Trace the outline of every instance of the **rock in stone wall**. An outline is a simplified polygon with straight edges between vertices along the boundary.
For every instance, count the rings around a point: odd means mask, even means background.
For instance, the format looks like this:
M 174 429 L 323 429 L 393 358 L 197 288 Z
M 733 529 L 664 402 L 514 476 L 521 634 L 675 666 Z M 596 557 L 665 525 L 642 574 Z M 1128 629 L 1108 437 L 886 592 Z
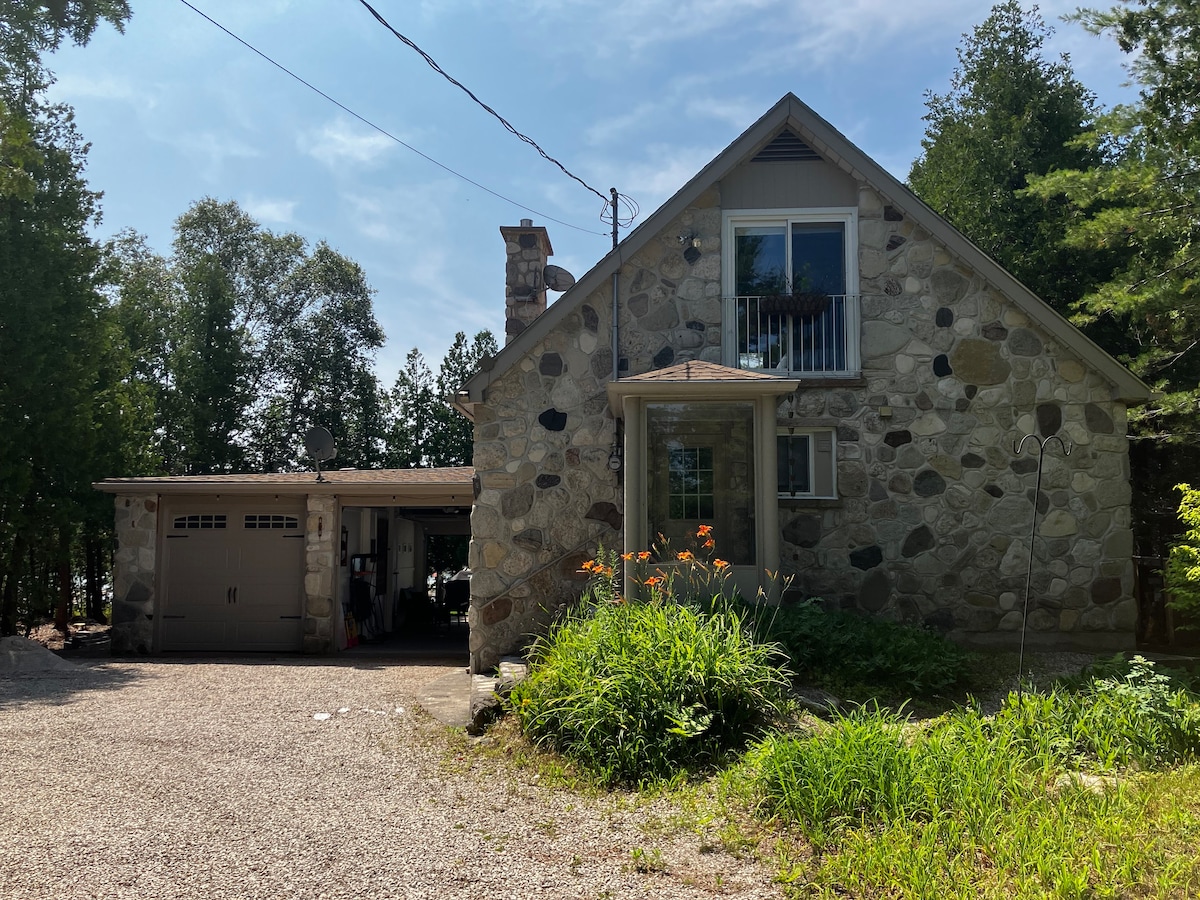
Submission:
M 144 654 L 153 651 L 153 619 L 156 609 L 155 579 L 157 526 L 159 501 L 157 495 L 116 495 L 115 500 L 115 525 L 118 547 L 114 560 L 114 590 L 112 612 L 111 646 L 113 654 Z
M 785 503 L 780 516 L 783 564 L 799 592 L 849 607 L 926 624 L 970 639 L 1020 629 L 1037 463 L 1032 440 L 1020 456 L 1013 449 L 1024 434 L 1060 435 L 1073 450 L 1065 459 L 1056 442 L 1048 446 L 1041 492 L 1029 624 L 1036 640 L 1103 647 L 1131 644 L 1136 614 L 1133 587 L 1125 407 L 1111 399 L 1112 388 L 973 273 L 958 264 L 936 241 L 899 215 L 886 216 L 878 197 L 864 189 L 860 209 L 860 254 L 862 258 L 863 384 L 839 390 L 802 389 L 779 405 L 781 423 L 839 425 L 839 500 L 823 504 Z

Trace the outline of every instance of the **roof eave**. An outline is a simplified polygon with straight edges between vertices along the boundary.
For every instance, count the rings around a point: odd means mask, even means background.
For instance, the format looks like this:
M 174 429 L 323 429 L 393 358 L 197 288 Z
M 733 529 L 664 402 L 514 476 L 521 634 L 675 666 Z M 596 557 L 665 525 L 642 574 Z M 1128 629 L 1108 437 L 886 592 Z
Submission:
M 118 495 L 158 495 L 305 496 L 316 494 L 343 497 L 390 497 L 394 502 L 418 505 L 427 502 L 439 505 L 447 498 L 460 499 L 469 504 L 473 499 L 473 488 L 471 482 L 398 485 L 376 482 L 341 483 L 329 481 L 316 482 L 315 475 L 313 481 L 274 483 L 258 482 L 172 481 L 157 479 L 110 479 L 91 485 L 96 491 Z
M 790 92 L 728 146 L 591 269 L 567 292 L 497 354 L 488 368 L 479 370 L 464 386 L 472 403 L 484 401 L 487 386 L 525 355 L 584 300 L 610 280 L 619 267 L 706 190 L 755 153 L 782 126 L 791 128 L 826 160 L 867 185 L 941 241 L 950 252 L 1014 302 L 1029 317 L 1113 384 L 1113 399 L 1132 405 L 1151 399 L 1153 390 L 999 265 L 796 96 Z

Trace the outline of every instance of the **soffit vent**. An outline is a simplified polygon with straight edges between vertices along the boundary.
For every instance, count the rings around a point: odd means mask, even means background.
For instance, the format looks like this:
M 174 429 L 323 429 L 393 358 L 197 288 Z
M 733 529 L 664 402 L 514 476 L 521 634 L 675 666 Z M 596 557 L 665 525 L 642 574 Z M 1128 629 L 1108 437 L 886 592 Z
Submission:
M 777 162 L 820 161 L 820 156 L 802 140 L 789 130 L 783 130 L 751 160 L 757 162 Z

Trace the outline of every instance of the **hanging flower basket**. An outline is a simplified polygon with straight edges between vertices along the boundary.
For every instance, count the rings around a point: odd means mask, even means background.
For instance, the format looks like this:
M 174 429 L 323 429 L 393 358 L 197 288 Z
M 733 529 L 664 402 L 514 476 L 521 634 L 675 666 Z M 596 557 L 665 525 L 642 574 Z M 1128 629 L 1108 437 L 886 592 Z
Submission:
M 788 294 L 782 294 L 763 296 L 759 301 L 759 313 L 763 315 L 790 315 L 802 317 L 814 317 L 823 314 L 830 306 L 831 299 L 828 294 L 798 291 Z

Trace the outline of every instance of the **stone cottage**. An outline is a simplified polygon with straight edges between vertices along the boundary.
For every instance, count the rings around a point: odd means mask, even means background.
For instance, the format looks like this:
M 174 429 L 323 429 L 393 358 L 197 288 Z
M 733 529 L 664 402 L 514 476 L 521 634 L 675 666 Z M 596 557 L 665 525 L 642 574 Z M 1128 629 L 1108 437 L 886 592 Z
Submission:
M 868 613 L 922 623 L 967 642 L 1013 642 L 1021 621 L 1038 448 L 1014 449 L 1024 435 L 1060 436 L 1071 453 L 1049 444 L 1042 478 L 1028 642 L 1037 645 L 1113 648 L 1131 645 L 1135 618 L 1126 409 L 1149 398 L 1148 388 L 996 264 L 791 93 L 783 98 L 547 309 L 544 272 L 552 249 L 546 230 L 526 221 L 502 231 L 508 255 L 506 347 L 465 385 L 456 402 L 474 421 L 475 498 L 471 516 L 471 658 L 477 671 L 525 644 L 581 586 L 578 566 L 600 546 L 641 551 L 660 533 L 679 540 L 708 523 L 743 592 L 752 595 L 777 571 L 791 578 L 789 593 Z

